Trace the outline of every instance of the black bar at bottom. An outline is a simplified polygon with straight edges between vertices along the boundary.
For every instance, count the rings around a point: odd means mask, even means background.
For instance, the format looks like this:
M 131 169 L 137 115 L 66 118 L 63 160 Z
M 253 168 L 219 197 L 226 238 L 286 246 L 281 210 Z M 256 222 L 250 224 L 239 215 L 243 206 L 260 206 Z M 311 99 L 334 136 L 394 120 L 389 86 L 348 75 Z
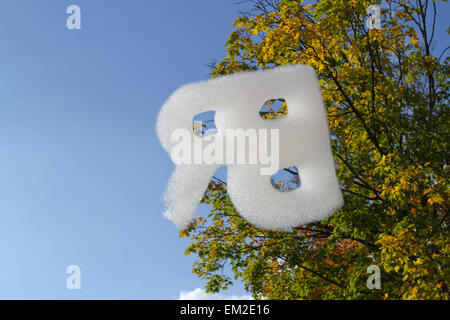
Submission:
M 382 317 L 386 315 L 381 308 L 386 307 L 400 307 L 403 319 L 408 314 L 418 313 L 419 309 L 423 313 L 425 307 L 429 306 L 436 312 L 437 307 L 449 307 L 448 301 L 377 301 L 373 300 L 365 301 L 287 301 L 262 300 L 258 301 L 248 300 L 107 300 L 61 300 L 55 301 L 47 300 L 9 301 L 0 301 L 0 306 L 4 312 L 9 309 L 15 316 L 28 312 L 35 316 L 39 314 L 64 316 L 68 315 L 80 317 L 93 316 L 94 314 L 105 315 L 111 315 L 128 318 L 133 314 L 139 315 L 139 319 L 165 319 L 172 320 L 195 319 L 298 319 L 315 316 L 333 318 L 340 314 L 350 316 L 378 316 Z

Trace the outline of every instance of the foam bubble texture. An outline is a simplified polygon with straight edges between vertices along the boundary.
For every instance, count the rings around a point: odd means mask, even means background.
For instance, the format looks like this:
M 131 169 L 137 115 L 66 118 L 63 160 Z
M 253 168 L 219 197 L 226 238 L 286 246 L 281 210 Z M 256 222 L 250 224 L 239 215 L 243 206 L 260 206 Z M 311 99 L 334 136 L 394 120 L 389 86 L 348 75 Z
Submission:
M 279 166 L 274 171 L 296 165 L 301 181 L 301 188 L 288 192 L 280 192 L 271 186 L 270 175 L 261 175 L 261 165 L 247 164 L 229 164 L 227 182 L 229 196 L 239 214 L 252 224 L 267 229 L 285 229 L 327 218 L 343 205 L 343 200 L 336 175 L 331 151 L 328 125 L 317 77 L 313 68 L 303 65 L 292 65 L 261 71 L 238 73 L 183 86 L 174 92 L 161 109 L 157 123 L 157 132 L 162 145 L 170 153 L 178 141 L 172 141 L 171 136 L 174 130 L 182 128 L 192 132 L 192 119 L 196 114 L 215 109 L 215 121 L 218 137 L 225 136 L 225 129 L 279 129 Z M 169 182 L 165 197 L 167 208 L 166 216 L 181 228 L 189 222 L 199 203 L 211 177 L 222 164 L 183 164 L 177 166 Z M 265 101 L 279 98 L 285 99 L 288 107 L 288 114 L 280 119 L 270 120 L 261 118 L 258 112 Z M 203 139 L 193 135 L 192 147 L 195 139 Z

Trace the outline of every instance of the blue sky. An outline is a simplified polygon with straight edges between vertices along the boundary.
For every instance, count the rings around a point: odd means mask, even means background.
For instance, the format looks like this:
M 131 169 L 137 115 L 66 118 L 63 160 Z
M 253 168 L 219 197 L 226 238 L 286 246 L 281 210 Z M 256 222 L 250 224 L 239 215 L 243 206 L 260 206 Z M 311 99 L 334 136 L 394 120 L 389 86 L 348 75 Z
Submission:
M 155 132 L 156 115 L 166 98 L 182 84 L 207 78 L 209 70 L 205 65 L 213 58 L 224 58 L 224 44 L 240 9 L 233 1 L 213 0 L 180 1 L 46 0 L 13 0 L 0 2 L 0 205 L 0 298 L 78 299 L 105 298 L 170 299 L 178 297 L 180 292 L 201 287 L 203 283 L 191 273 L 193 258 L 182 253 L 189 242 L 178 238 L 177 228 L 161 216 L 164 206 L 161 199 L 173 166 L 168 156 L 159 144 Z M 66 29 L 66 8 L 72 4 L 80 5 L 82 14 L 82 30 Z M 73 264 L 81 267 L 81 290 L 67 290 L 66 285 L 66 267 Z M 231 289 L 230 294 L 244 293 L 241 287 Z
M 179 1 L 113 0 L 10 0 L 0 2 L 0 293 L 0 298 L 43 299 L 176 299 L 182 291 L 194 290 L 204 284 L 191 273 L 193 257 L 182 254 L 189 242 L 178 238 L 178 230 L 161 215 L 164 210 L 162 196 L 173 167 L 169 158 L 160 145 L 155 134 L 155 123 L 158 110 L 171 93 L 183 84 L 207 78 L 209 70 L 205 65 L 213 58 L 222 59 L 225 52 L 224 44 L 240 8 L 234 1 L 212 0 Z M 73 4 L 80 5 L 82 12 L 82 30 L 66 29 L 66 8 Z M 67 290 L 66 285 L 66 267 L 74 264 L 81 267 L 81 290 Z M 231 289 L 227 294 L 244 294 L 242 286 Z

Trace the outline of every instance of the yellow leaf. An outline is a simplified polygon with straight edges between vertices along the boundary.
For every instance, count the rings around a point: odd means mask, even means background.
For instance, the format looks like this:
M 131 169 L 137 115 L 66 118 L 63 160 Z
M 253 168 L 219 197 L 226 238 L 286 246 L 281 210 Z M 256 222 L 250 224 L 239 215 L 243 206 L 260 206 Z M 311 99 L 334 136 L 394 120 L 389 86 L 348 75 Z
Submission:
M 431 206 L 433 203 L 437 203 L 440 204 L 445 201 L 444 200 L 441 195 L 437 194 L 433 194 L 428 200 L 428 202 Z
M 423 260 L 420 258 L 418 258 L 414 263 L 415 265 L 419 265 L 423 264 Z

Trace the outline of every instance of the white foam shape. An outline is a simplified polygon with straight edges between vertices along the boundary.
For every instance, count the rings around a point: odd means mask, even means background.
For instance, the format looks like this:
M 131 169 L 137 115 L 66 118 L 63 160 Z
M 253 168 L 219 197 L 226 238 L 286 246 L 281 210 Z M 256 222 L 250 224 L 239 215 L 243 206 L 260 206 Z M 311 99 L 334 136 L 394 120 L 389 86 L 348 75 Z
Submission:
M 225 129 L 279 129 L 279 168 L 298 167 L 301 184 L 300 188 L 287 192 L 281 192 L 273 187 L 269 176 L 260 174 L 260 165 L 238 164 L 228 165 L 227 188 L 229 196 L 237 211 L 244 219 L 259 227 L 272 230 L 289 228 L 327 218 L 339 209 L 344 203 L 336 175 L 331 149 L 327 118 L 316 73 L 313 68 L 303 65 L 292 65 L 261 71 L 243 72 L 185 85 L 174 92 L 162 107 L 157 120 L 157 132 L 162 145 L 170 153 L 177 142 L 171 140 L 171 135 L 174 130 L 182 128 L 193 132 L 193 117 L 197 114 L 214 109 L 217 134 L 223 136 Z M 214 173 L 222 164 L 178 164 L 170 179 L 165 198 L 167 209 L 165 216 L 174 222 L 180 228 L 185 227 L 192 217 Z M 265 101 L 278 98 L 286 99 L 288 110 L 287 115 L 275 120 L 263 119 L 258 112 Z M 193 139 L 201 139 L 195 135 Z

